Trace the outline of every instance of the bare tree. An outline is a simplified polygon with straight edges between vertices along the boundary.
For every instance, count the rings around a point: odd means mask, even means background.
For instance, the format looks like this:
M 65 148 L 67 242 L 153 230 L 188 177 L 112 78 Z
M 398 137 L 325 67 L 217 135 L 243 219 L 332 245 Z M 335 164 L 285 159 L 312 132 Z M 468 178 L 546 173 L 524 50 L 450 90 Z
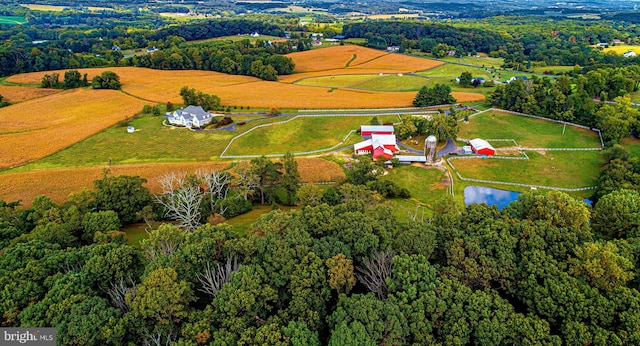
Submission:
M 202 285 L 200 291 L 208 294 L 214 297 L 217 297 L 217 293 L 222 287 L 224 283 L 231 281 L 231 275 L 236 272 L 237 272 L 240 266 L 235 257 L 229 257 L 224 266 L 217 264 L 213 270 L 210 266 L 209 262 L 207 262 L 207 266 L 203 273 L 197 275 L 198 279 Z
M 127 275 L 128 285 L 122 277 L 116 282 L 111 282 L 108 288 L 103 288 L 103 291 L 105 291 L 109 297 L 112 304 L 119 309 L 124 312 L 128 312 L 130 309 L 127 303 L 125 298 L 126 294 L 130 294 L 133 299 L 135 296 L 135 290 L 136 286 L 135 282 L 131 277 Z
M 169 346 L 175 344 L 175 337 L 171 331 L 166 334 L 159 331 L 153 334 L 148 334 L 144 341 L 143 346 Z
M 187 231 L 191 231 L 199 226 L 201 217 L 200 208 L 204 195 L 199 186 L 195 184 L 188 184 L 185 179 L 186 175 L 183 173 L 179 174 L 172 172 L 164 175 L 160 180 L 162 190 L 162 194 L 154 196 L 157 203 L 161 204 L 164 208 L 164 216 L 180 222 L 180 226 L 185 228 Z
M 210 210 L 214 212 L 216 201 L 221 200 L 226 198 L 232 182 L 232 177 L 228 172 L 220 171 L 209 171 L 201 169 L 196 172 L 196 176 L 199 177 L 205 186 L 206 192 L 209 196 Z M 218 212 L 219 214 L 224 216 L 227 208 L 220 206 Z
M 254 194 L 259 185 L 259 178 L 251 168 L 250 162 L 242 161 L 235 165 L 234 170 L 237 176 L 236 180 L 238 185 L 238 189 L 242 194 L 245 200 L 248 200 L 249 197 Z
M 387 278 L 392 278 L 392 260 L 395 254 L 390 250 L 383 251 L 374 253 L 371 257 L 365 258 L 362 260 L 363 266 L 357 268 L 356 278 L 380 299 L 385 299 L 388 293 Z

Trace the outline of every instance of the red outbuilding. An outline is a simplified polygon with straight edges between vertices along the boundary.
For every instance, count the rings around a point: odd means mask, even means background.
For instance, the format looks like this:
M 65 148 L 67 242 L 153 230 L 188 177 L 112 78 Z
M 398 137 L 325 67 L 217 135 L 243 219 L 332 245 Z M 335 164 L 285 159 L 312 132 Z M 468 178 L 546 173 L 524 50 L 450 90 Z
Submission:
M 474 152 L 479 155 L 495 155 L 495 149 L 485 140 L 478 138 L 469 141 L 469 144 Z
M 360 131 L 362 136 L 371 136 L 375 134 L 378 135 L 393 135 L 394 133 L 394 127 L 391 125 L 361 125 Z

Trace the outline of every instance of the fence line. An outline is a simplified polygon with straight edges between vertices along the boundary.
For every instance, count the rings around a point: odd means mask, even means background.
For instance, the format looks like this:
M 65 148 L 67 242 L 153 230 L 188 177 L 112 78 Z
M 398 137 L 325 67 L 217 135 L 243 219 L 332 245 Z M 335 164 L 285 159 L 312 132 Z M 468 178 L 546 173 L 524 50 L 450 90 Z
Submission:
M 336 113 L 352 111 L 359 112 L 368 112 L 391 111 L 416 111 L 441 108 L 458 106 L 458 104 L 443 104 L 445 105 L 440 105 L 424 107 L 406 107 L 384 108 L 370 108 L 348 109 L 308 109 L 298 110 L 298 113 L 303 113 L 316 112 L 320 113 L 327 112 L 338 112 Z

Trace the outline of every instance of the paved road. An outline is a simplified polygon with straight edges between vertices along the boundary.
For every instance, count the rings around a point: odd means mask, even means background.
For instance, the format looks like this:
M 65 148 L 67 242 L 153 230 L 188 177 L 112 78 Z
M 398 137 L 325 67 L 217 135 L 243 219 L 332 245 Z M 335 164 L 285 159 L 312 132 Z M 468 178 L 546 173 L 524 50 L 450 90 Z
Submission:
M 457 146 L 455 144 L 451 139 L 447 139 L 447 144 L 441 150 L 437 152 L 437 156 L 442 156 L 450 154 L 454 152 L 457 152 L 460 148 Z

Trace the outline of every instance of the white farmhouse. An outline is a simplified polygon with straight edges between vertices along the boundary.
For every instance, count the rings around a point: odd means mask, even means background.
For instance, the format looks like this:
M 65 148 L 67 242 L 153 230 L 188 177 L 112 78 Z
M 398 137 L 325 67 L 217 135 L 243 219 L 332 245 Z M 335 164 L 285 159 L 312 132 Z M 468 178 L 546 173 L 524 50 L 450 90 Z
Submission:
M 168 112 L 165 117 L 168 119 L 169 123 L 175 125 L 179 125 L 187 127 L 201 127 L 206 125 L 210 123 L 214 116 L 210 113 L 205 111 L 201 106 L 197 106 L 189 105 L 188 107 L 176 110 L 172 113 Z

